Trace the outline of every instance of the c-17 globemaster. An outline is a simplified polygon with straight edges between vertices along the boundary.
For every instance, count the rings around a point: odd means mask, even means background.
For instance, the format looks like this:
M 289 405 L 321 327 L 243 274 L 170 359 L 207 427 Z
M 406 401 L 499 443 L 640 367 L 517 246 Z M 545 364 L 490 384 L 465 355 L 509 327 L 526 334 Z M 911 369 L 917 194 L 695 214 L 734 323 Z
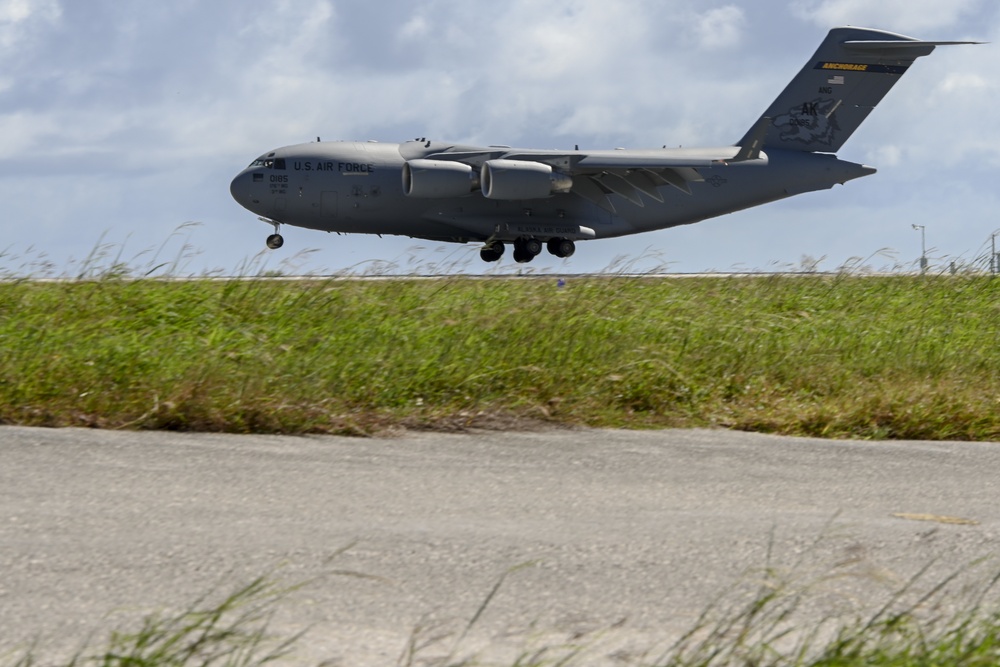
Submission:
M 556 257 L 571 257 L 577 241 L 621 236 L 687 224 L 807 192 L 821 190 L 876 172 L 875 168 L 843 160 L 834 155 L 916 59 L 931 53 L 936 46 L 974 42 L 929 42 L 879 30 L 842 27 L 831 30 L 816 52 L 748 132 L 735 145 L 711 148 L 670 148 L 635 150 L 548 150 L 469 146 L 423 139 L 403 143 L 355 142 L 314 142 L 278 148 L 261 156 L 232 180 L 231 193 L 237 202 L 275 227 L 265 244 L 274 250 L 283 244 L 279 226 L 284 224 L 332 232 L 400 235 L 437 241 L 481 244 L 480 257 L 489 263 L 500 259 L 509 242 L 516 262 L 529 262 L 544 249 Z

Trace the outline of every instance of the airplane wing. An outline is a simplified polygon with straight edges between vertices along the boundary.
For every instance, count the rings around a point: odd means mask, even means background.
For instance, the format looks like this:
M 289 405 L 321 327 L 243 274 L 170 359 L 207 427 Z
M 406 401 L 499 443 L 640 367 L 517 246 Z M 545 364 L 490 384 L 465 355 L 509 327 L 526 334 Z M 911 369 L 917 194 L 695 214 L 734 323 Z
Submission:
M 715 167 L 752 160 L 766 163 L 766 155 L 761 154 L 762 133 L 767 131 L 770 119 L 761 120 L 761 132 L 751 132 L 745 146 L 730 146 L 717 148 L 632 150 L 572 151 L 517 149 L 505 147 L 471 148 L 467 147 L 422 145 L 426 150 L 417 152 L 411 149 L 403 157 L 459 162 L 479 170 L 485 162 L 500 159 L 543 163 L 574 179 L 571 192 L 612 213 L 616 212 L 609 195 L 618 194 L 638 206 L 643 206 L 642 194 L 662 203 L 664 199 L 658 188 L 670 186 L 691 195 L 690 183 L 705 180 L 698 169 Z

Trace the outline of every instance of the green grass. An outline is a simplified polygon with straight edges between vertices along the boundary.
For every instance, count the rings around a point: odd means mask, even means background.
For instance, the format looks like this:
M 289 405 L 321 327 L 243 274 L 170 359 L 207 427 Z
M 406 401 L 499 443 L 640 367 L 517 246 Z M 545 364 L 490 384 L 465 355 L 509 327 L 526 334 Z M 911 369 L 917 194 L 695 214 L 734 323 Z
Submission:
M 443 278 L 435 280 L 314 280 L 295 282 L 247 279 L 179 281 L 104 279 L 55 282 L 12 281 L 0 283 L 0 423 L 31 425 L 285 433 L 369 433 L 398 425 L 435 428 L 550 423 L 610 427 L 714 427 L 828 437 L 988 440 L 1000 438 L 1000 282 L 986 276 L 800 276 L 678 278 L 570 277 L 561 288 L 554 278 Z

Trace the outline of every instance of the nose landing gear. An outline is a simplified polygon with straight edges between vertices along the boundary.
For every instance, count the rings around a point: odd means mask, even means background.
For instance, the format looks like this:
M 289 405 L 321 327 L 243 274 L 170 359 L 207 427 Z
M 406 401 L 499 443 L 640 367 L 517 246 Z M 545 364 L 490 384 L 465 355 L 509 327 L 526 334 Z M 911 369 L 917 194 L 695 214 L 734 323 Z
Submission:
M 275 221 L 263 218 L 259 219 L 274 226 L 274 233 L 268 236 L 266 240 L 266 245 L 269 249 L 274 250 L 282 247 L 284 240 L 280 233 L 280 223 Z

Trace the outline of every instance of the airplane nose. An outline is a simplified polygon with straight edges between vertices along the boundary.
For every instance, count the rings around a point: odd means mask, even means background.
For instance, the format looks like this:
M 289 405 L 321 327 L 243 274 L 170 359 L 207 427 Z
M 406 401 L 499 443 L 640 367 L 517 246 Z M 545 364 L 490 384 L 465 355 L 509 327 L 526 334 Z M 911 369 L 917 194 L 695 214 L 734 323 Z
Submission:
M 230 187 L 231 194 L 235 201 L 245 208 L 249 208 L 250 196 L 250 189 L 249 185 L 250 175 L 245 171 L 237 175 L 232 181 Z

